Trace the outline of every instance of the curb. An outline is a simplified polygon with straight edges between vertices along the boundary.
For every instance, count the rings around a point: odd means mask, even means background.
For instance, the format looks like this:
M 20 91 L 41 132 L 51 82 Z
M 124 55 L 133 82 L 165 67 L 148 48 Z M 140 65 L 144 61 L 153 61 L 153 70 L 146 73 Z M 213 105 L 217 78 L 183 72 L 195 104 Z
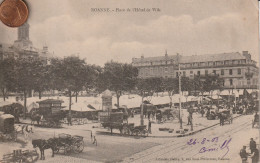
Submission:
M 205 128 L 199 129 L 201 130 L 194 131 L 190 133 L 180 135 L 170 136 L 148 136 L 146 137 L 157 138 L 170 138 L 179 137 L 183 137 L 187 136 L 192 135 L 194 134 L 202 131 L 213 127 L 219 125 L 219 123 L 216 123 L 216 124 L 209 126 Z M 242 116 L 244 114 L 240 114 L 242 115 L 239 115 L 235 117 L 232 118 L 234 119 Z

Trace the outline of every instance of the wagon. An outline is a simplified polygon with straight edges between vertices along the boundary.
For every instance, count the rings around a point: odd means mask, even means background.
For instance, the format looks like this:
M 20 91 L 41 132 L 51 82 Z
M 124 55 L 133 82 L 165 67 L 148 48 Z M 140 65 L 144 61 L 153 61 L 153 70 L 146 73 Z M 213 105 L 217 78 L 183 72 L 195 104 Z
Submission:
M 19 163 L 21 162 L 32 163 L 37 161 L 39 157 L 39 155 L 36 150 L 24 150 L 18 149 L 20 150 L 14 150 L 13 153 L 8 154 L 4 154 L 2 160 L 0 160 L 1 163 L 6 163 L 15 162 L 13 163 L 19 162 Z
M 146 125 L 141 125 L 139 126 L 135 126 L 132 130 L 132 135 L 137 136 L 135 137 L 144 136 L 148 136 L 148 130 L 146 129 Z
M 58 120 L 51 117 L 47 117 L 49 118 L 46 118 L 42 120 L 40 120 L 40 126 L 52 128 L 61 128 L 61 123 L 59 119 Z
M 69 134 L 62 133 L 61 135 L 60 133 L 58 138 L 54 138 L 56 139 L 56 143 L 55 145 L 56 147 L 54 152 L 57 153 L 63 151 L 63 152 L 65 155 L 71 152 L 77 153 L 81 153 L 82 152 L 84 148 L 84 144 L 83 137 L 77 135 L 73 136 Z
M 224 110 L 226 111 L 223 111 L 219 114 L 222 114 L 222 119 L 223 117 L 224 122 L 228 122 L 230 125 L 232 123 L 233 119 L 232 115 L 231 115 L 229 110 Z
M 122 132 L 121 134 L 126 136 L 127 135 L 132 135 L 137 137 L 142 136 L 148 136 L 148 130 L 146 129 L 146 125 L 134 126 L 134 123 L 130 123 L 128 124 L 124 124 L 123 129 L 122 127 Z
M 17 136 L 14 126 L 15 119 L 13 115 L 9 114 L 0 114 L 0 140 L 3 141 L 8 140 L 12 140 L 16 141 L 17 137 Z

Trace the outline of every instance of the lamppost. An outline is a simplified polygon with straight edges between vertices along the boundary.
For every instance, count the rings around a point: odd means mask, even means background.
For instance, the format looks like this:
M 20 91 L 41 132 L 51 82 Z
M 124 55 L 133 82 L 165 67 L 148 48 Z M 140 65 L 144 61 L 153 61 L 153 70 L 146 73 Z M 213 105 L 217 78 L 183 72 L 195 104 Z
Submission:
M 181 79 L 180 64 L 180 58 L 179 54 L 177 54 L 178 62 L 178 70 L 179 84 L 179 117 L 180 125 L 180 129 L 182 129 L 182 124 L 181 109 Z
M 218 102 L 218 106 L 219 104 L 219 97 L 221 92 L 220 91 L 219 89 L 217 92 L 218 100 L 217 98 Z
M 253 73 L 250 73 L 250 69 L 251 68 L 247 67 L 247 73 L 246 71 L 245 76 L 247 80 L 247 85 L 250 89 L 250 80 L 253 76 Z M 247 93 L 246 95 L 246 100 L 247 98 Z

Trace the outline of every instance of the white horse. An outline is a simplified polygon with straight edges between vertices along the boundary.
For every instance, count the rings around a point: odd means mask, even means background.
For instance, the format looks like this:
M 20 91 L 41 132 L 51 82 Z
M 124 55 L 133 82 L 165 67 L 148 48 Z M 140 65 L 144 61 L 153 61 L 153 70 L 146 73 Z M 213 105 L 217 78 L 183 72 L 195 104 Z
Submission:
M 19 134 L 23 135 L 24 138 L 27 143 L 30 136 L 30 134 L 34 132 L 34 126 L 32 125 L 24 124 L 22 125 L 15 125 L 15 130 L 17 135 Z

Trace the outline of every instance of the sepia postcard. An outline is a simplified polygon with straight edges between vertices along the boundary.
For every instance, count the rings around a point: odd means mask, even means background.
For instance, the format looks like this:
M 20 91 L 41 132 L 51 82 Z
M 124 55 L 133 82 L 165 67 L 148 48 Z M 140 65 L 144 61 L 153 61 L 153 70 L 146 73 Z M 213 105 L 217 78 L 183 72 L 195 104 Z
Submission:
M 119 163 L 162 163 L 166 162 L 181 163 L 259 163 L 259 131 L 259 4 L 257 0 L 79 0 L 0 0 L 1 3 L 6 2 L 5 10 L 0 4 L 0 19 L 11 14 L 13 19 L 22 22 L 19 6 L 7 6 L 24 2 L 30 11 L 27 21 L 19 27 L 9 27 L 0 21 L 0 163 L 32 162 L 61 163 Z

